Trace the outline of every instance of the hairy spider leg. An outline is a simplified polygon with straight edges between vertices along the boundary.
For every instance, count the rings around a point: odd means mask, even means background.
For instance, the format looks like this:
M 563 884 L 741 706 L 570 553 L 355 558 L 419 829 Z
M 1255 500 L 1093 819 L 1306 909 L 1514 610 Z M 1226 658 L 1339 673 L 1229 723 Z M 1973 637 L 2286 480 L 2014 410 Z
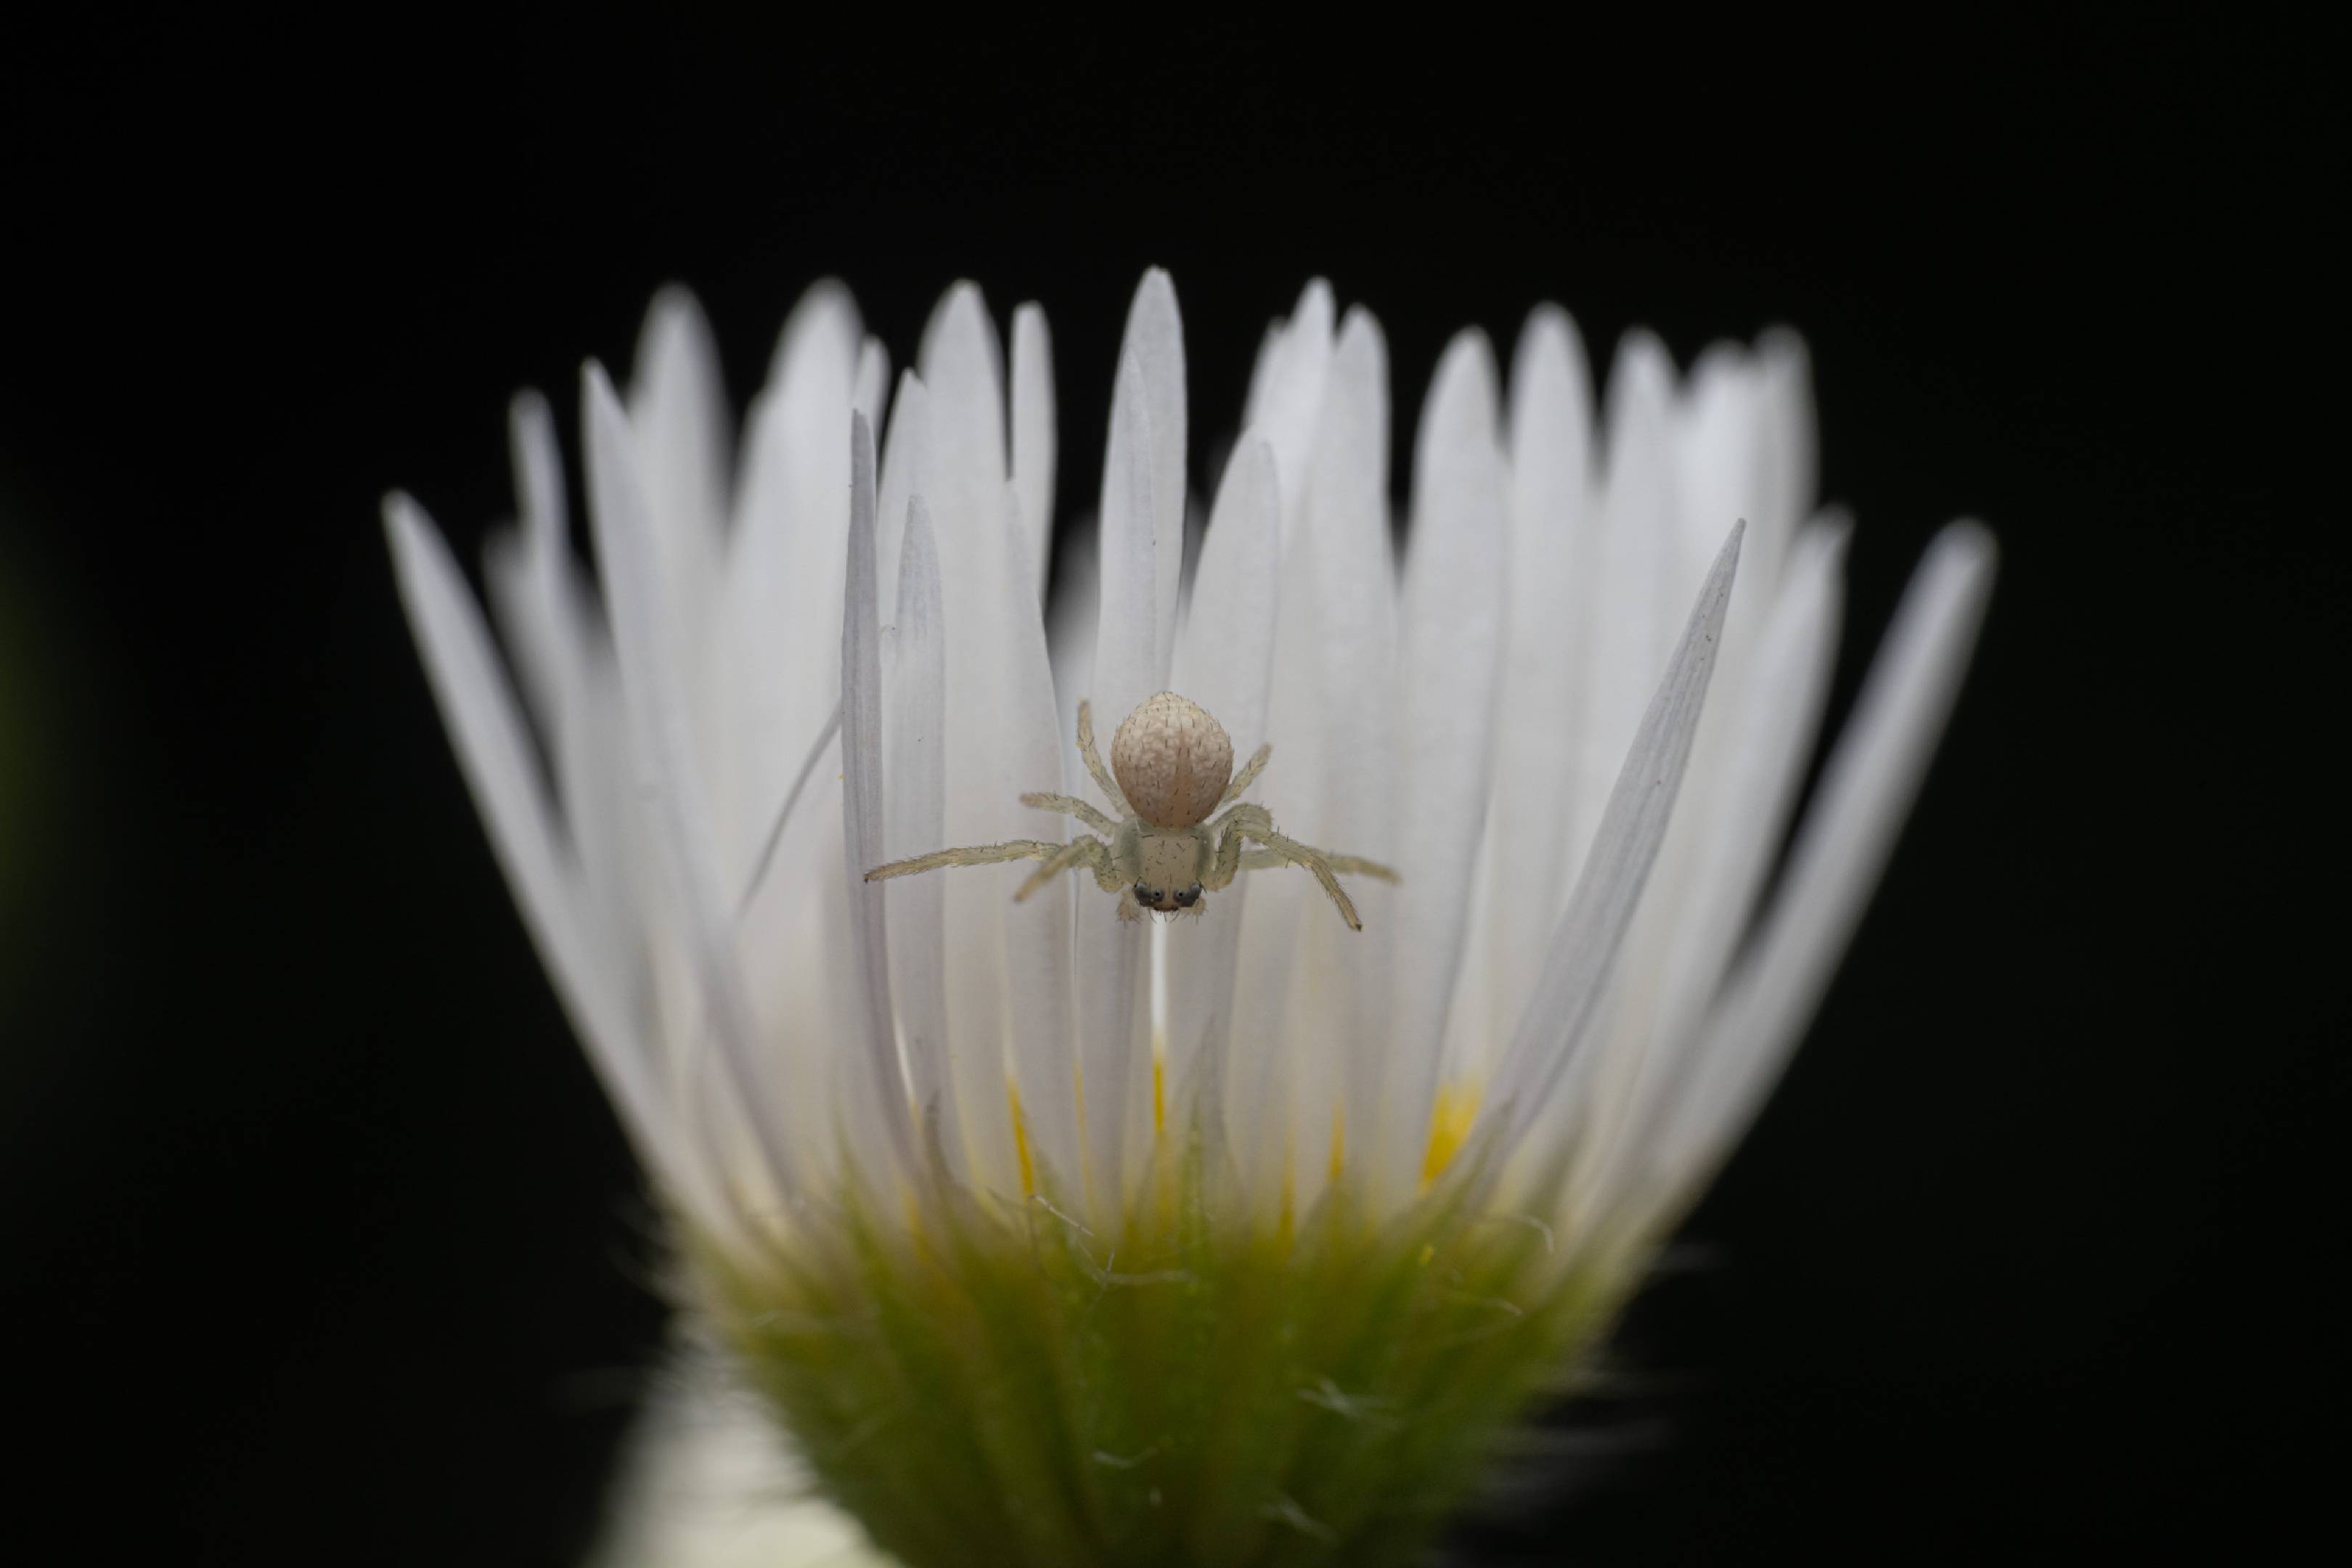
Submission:
M 1340 875 L 1364 875 L 1393 884 L 1401 882 L 1399 875 L 1388 867 L 1361 858 L 1318 851 L 1334 873 Z M 1239 870 L 1257 870 L 1280 868 L 1295 863 L 1281 852 L 1271 849 L 1246 850 L 1240 857 Z
M 1055 842 L 1024 840 L 990 845 L 945 849 L 877 867 L 865 873 L 865 880 L 873 881 L 923 872 L 949 867 L 991 864 L 1023 859 L 1051 859 L 1062 853 L 1065 847 Z
M 1050 846 L 1054 852 L 1040 868 L 1027 879 L 1014 895 L 1014 902 L 1023 902 L 1061 873 L 1083 863 L 1092 870 L 1098 886 L 1104 891 L 1123 890 L 1127 882 L 1115 868 L 1111 849 L 1098 839 L 1082 834 L 1066 846 Z
M 1102 759 L 1097 748 L 1091 721 L 1089 701 L 1082 699 L 1078 704 L 1076 740 L 1082 757 L 1091 775 L 1122 817 L 1132 817 L 1137 815 Z
M 1231 780 L 1219 802 L 1220 807 L 1231 805 L 1254 783 L 1268 763 L 1273 747 L 1269 742 L 1261 746 L 1244 767 Z
M 1076 797 L 1054 793 L 1034 792 L 1020 795 L 1021 804 L 1031 807 L 1073 816 L 1101 834 L 1114 835 L 1118 832 L 1118 824 L 1090 804 Z

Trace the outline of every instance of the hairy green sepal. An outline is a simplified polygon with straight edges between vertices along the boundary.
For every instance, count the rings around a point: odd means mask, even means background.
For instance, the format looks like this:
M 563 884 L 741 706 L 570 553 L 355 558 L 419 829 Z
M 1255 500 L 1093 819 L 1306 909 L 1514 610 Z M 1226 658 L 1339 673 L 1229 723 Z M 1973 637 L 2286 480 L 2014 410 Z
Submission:
M 1166 1141 L 1150 1180 L 1116 1226 L 1083 1226 L 1045 1190 L 1023 1202 L 990 1203 L 940 1183 L 886 1198 L 857 1183 L 769 1252 L 690 1248 L 697 1296 L 808 1459 L 819 1487 L 910 1568 L 972 1564 L 1377 1564 L 1409 1562 L 1486 1467 L 1514 1420 L 1592 1344 L 1622 1299 L 1628 1271 L 1528 1220 L 1485 1211 L 1475 1182 L 1452 1183 L 1377 1224 L 1345 1181 L 1296 1222 L 1248 1215 L 1198 1138 Z

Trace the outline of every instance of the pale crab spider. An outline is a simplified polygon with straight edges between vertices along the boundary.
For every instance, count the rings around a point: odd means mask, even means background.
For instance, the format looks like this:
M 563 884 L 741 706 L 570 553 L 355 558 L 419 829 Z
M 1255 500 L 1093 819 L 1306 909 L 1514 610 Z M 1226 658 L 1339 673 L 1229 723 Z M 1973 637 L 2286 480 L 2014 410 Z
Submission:
M 1165 913 L 1202 914 L 1206 892 L 1223 889 L 1240 872 L 1297 864 L 1313 874 L 1351 929 L 1361 931 L 1361 921 L 1337 874 L 1360 874 L 1396 882 L 1396 872 L 1367 859 L 1321 851 L 1276 833 L 1265 805 L 1235 802 L 1267 765 L 1272 745 L 1263 745 L 1237 775 L 1233 773 L 1233 748 L 1225 731 L 1204 709 L 1172 690 L 1147 698 L 1122 722 L 1114 737 L 1110 769 L 1096 749 L 1088 703 L 1079 703 L 1076 741 L 1087 770 L 1121 816 L 1117 821 L 1078 797 L 1049 793 L 1024 794 L 1022 805 L 1071 815 L 1108 839 L 1081 834 L 1068 844 L 1027 840 L 941 850 L 879 866 L 865 873 L 869 881 L 954 867 L 1035 859 L 1045 862 L 1015 891 L 1014 901 L 1024 901 L 1064 871 L 1087 867 L 1103 891 L 1119 893 L 1118 919 L 1135 921 L 1146 909 Z

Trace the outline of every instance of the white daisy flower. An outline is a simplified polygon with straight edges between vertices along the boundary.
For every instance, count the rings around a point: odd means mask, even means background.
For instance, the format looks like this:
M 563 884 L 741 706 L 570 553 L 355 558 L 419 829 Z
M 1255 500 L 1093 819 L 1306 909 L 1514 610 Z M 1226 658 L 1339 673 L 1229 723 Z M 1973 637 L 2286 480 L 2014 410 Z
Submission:
M 487 563 L 502 658 L 435 528 L 404 495 L 386 503 L 400 584 L 445 716 L 527 923 L 676 1228 L 680 1296 L 798 1446 L 819 1489 L 905 1563 L 1392 1561 L 1411 1553 L 1471 1480 L 1498 1432 L 1591 1345 L 1749 1120 L 1813 1012 L 1889 850 L 1955 695 L 1992 574 L 1989 536 L 1958 523 L 1932 544 L 1775 874 L 1818 730 L 1837 638 L 1844 523 L 1812 511 L 1811 409 L 1801 348 L 1786 337 L 1709 351 L 1685 378 L 1647 336 L 1622 345 L 1598 416 L 1575 328 L 1549 307 L 1528 322 L 1505 394 L 1485 338 L 1465 331 L 1442 358 L 1415 436 L 1402 562 L 1391 547 L 1389 367 L 1378 323 L 1315 282 L 1265 341 L 1234 447 L 1188 561 L 1186 384 L 1174 288 L 1156 271 L 1138 289 L 1118 363 L 1091 570 L 1042 613 L 1055 500 L 1055 396 L 1043 314 L 1014 312 L 1009 362 L 975 288 L 950 289 L 885 409 L 887 362 L 839 288 L 815 288 L 795 310 L 735 453 L 708 329 L 684 295 L 656 300 L 625 396 L 589 365 L 582 399 L 595 578 L 576 567 L 550 416 L 527 395 L 513 421 L 521 518 Z M 1083 712 L 1115 738 L 1108 769 L 1082 761 Z

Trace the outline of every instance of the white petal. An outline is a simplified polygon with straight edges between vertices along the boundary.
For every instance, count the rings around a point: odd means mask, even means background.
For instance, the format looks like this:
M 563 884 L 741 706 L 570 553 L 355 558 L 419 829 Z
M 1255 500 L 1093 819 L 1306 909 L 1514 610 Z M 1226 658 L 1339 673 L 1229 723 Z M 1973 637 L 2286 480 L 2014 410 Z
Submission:
M 1592 584 L 1591 396 L 1589 373 L 1574 323 L 1555 305 L 1531 313 L 1515 354 L 1511 385 L 1510 439 L 1511 500 L 1507 551 L 1507 634 L 1491 807 L 1465 965 L 1448 1034 L 1446 1076 L 1464 1084 L 1485 1084 L 1531 993 L 1569 889 L 1569 839 L 1582 645 L 1590 618 L 1585 608 Z
M 893 861 L 945 847 L 946 644 L 941 618 L 940 567 L 927 506 L 919 494 L 910 504 L 894 626 L 893 652 L 885 674 L 887 742 L 884 854 Z M 936 874 L 893 880 L 883 885 L 895 1016 L 916 1111 L 927 1134 L 936 1132 L 951 1173 L 962 1173 L 961 1131 L 949 1086 L 944 908 L 945 875 Z
M 1124 715 L 1165 682 L 1158 654 L 1159 563 L 1152 400 L 1142 354 L 1122 353 L 1103 483 L 1097 627 L 1090 696 L 1098 745 L 1107 746 Z M 1123 1194 L 1129 1101 L 1141 1106 L 1149 1074 L 1136 1072 L 1137 1058 L 1149 1048 L 1137 1025 L 1137 984 L 1141 975 L 1147 924 L 1117 921 L 1105 898 L 1081 876 L 1073 982 L 1076 991 L 1090 1200 L 1099 1206 L 1116 1206 Z
M 650 308 L 638 342 L 635 376 L 628 399 L 629 417 L 640 443 L 641 482 L 665 552 L 666 577 L 708 590 L 727 512 L 730 417 L 714 337 L 698 304 L 689 291 L 674 284 L 659 291 Z
M 774 821 L 779 801 L 816 736 L 837 707 L 840 586 L 848 510 L 848 454 L 841 435 L 852 400 L 859 327 L 853 302 L 837 285 L 818 285 L 804 295 L 786 323 L 773 362 L 773 374 L 752 405 L 713 656 L 704 678 L 705 697 L 717 719 L 707 744 L 719 760 L 711 773 L 713 822 L 721 859 L 738 888 Z
M 1042 598 L 1052 542 L 1057 442 L 1051 342 L 1045 313 L 1035 303 L 1023 303 L 1014 312 L 1012 338 L 1011 457 L 1013 479 L 1020 502 L 1020 524 L 1033 552 L 1033 582 Z
M 1701 590 L 1692 616 L 1624 760 L 1590 855 L 1553 937 L 1551 952 L 1494 1082 L 1492 1111 L 1483 1117 L 1497 1162 L 1507 1158 L 1518 1138 L 1542 1110 L 1591 1034 L 1619 949 L 1668 825 L 1706 692 L 1718 636 L 1736 574 L 1742 529 L 1735 527 Z
M 1244 429 L 1265 438 L 1272 447 L 1282 489 L 1283 520 L 1286 530 L 1297 527 L 1334 349 L 1334 298 L 1328 283 L 1318 278 L 1307 285 L 1290 318 L 1270 331 L 1253 378 L 1244 414 Z
M 889 357 L 884 346 L 877 338 L 866 337 L 860 351 L 854 385 L 853 405 L 866 418 L 870 426 L 881 427 L 889 389 Z
M 1626 999 L 1609 1046 L 1622 1060 L 1597 1093 L 1610 1098 L 1583 1125 L 1580 1202 L 1605 1213 L 1655 1152 L 1661 1117 L 1689 1073 L 1696 1037 L 1753 910 L 1805 775 L 1834 665 L 1846 527 L 1840 521 L 1815 525 L 1800 539 L 1741 686 L 1727 690 L 1721 664 L 1709 702 L 1711 722 L 1703 722 L 1683 797 L 1623 957 Z M 1702 766 L 1714 774 L 1698 789 Z
M 1396 590 L 1387 518 L 1388 403 L 1386 348 L 1377 324 L 1366 311 L 1350 310 L 1333 359 L 1300 525 L 1287 531 L 1268 732 L 1279 752 L 1259 792 L 1284 833 L 1334 852 L 1392 860 L 1396 778 Z M 1331 1144 L 1352 1123 L 1359 1147 L 1375 1124 L 1376 1079 L 1350 1071 L 1367 1029 L 1381 1026 L 1388 994 L 1393 889 L 1360 879 L 1351 889 L 1364 930 L 1350 931 L 1303 870 L 1258 872 L 1246 910 L 1235 1016 L 1236 1048 L 1251 1065 L 1233 1074 L 1235 1154 L 1260 1196 L 1279 1189 L 1285 1150 L 1292 1151 L 1291 1188 L 1300 1205 L 1310 1202 L 1328 1176 Z M 1269 1110 L 1286 1120 L 1249 1131 Z
M 582 928 L 579 894 L 565 866 L 514 700 L 477 608 L 436 531 L 414 500 L 395 492 L 383 507 L 400 593 L 454 747 L 518 906 L 585 1048 L 649 1173 L 688 1205 L 702 1223 L 732 1229 L 732 1217 L 691 1146 L 678 1141 L 676 1118 L 661 1094 L 643 1046 Z
M 601 369 L 591 363 L 583 376 L 583 429 L 586 434 L 592 521 L 613 620 L 636 771 L 659 824 L 659 858 L 674 895 L 703 1009 L 699 1026 L 714 1034 L 739 1095 L 735 1103 L 760 1156 L 756 1176 L 782 1194 L 790 1179 L 780 1101 L 764 1094 L 767 1063 L 757 1050 L 757 1028 L 733 942 L 730 914 L 735 903 L 717 861 L 691 721 L 685 630 L 672 622 L 662 600 L 659 533 L 637 475 L 631 426 Z
M 1660 1148 L 1659 1173 L 1679 1197 L 1694 1194 L 1760 1103 L 1816 1009 L 1892 849 L 1958 691 L 1991 584 L 1997 551 L 1983 528 L 1965 521 L 1947 528 L 1931 545 L 1907 589 L 1792 844 L 1788 868 L 1747 951 L 1723 989 L 1697 1049 L 1693 1080 Z
M 1498 430 L 1498 395 L 1492 353 L 1482 333 L 1465 331 L 1440 360 L 1417 442 L 1412 521 L 1403 574 L 1399 749 L 1402 784 L 1393 855 L 1407 896 L 1396 901 L 1388 1064 L 1360 1059 L 1359 1075 L 1378 1078 L 1372 1110 L 1383 1119 L 1369 1148 L 1391 1192 L 1412 1192 L 1442 1064 L 1444 1026 L 1464 951 L 1471 879 L 1483 831 L 1496 712 L 1503 627 L 1507 475 Z
M 1155 552 L 1154 681 L 1136 695 L 1139 700 L 1165 680 L 1171 658 L 1186 510 L 1187 415 L 1185 369 L 1181 322 L 1173 284 L 1163 268 L 1148 269 L 1131 302 L 1121 351 L 1122 366 L 1131 359 L 1141 374 L 1138 384 L 1145 403 Z M 1129 396 L 1123 368 L 1116 397 Z M 1115 405 L 1111 438 L 1118 439 L 1118 414 Z M 1123 706 L 1108 721 L 1115 725 L 1128 710 Z M 1106 468 L 1106 498 L 1111 481 Z
M 1007 907 L 1004 924 L 1013 1069 L 1019 1085 L 1026 1137 L 1034 1159 L 1070 1192 L 1082 1167 L 1076 1094 L 1078 1063 L 1073 1035 L 1071 984 L 1071 900 L 1066 889 Z M 995 580 L 1003 600 L 1003 696 L 999 715 L 1008 767 L 1033 788 L 1052 788 L 1069 746 L 1059 722 L 1054 680 L 1029 570 L 1028 543 L 1015 524 L 1026 501 L 1008 487 L 1003 501 L 1003 561 Z M 979 1170 L 992 1159 L 984 1128 L 1006 1109 L 995 1100 L 1000 1085 L 990 1084 L 983 1094 L 961 1089 Z M 1064 838 L 1079 825 L 1030 815 L 1029 825 L 1039 838 Z M 1084 896 L 1097 900 L 1103 896 L 1085 879 Z M 979 1064 L 982 1071 L 1003 1071 L 997 1059 Z M 1012 868 L 1024 878 L 1033 867 L 1017 862 Z M 964 1083 L 965 1064 L 958 1063 L 959 1084 Z
M 1247 760 L 1265 739 L 1276 615 L 1280 543 L 1279 491 L 1272 449 L 1263 438 L 1246 438 L 1223 477 L 1205 538 L 1191 615 L 1180 637 L 1173 686 L 1217 717 L 1233 741 L 1237 763 Z M 1171 1110 L 1188 1106 L 1205 1088 L 1198 1077 L 1202 1055 L 1222 1056 L 1230 1033 L 1234 961 L 1247 889 L 1255 877 L 1243 877 L 1210 898 L 1201 916 L 1168 929 L 1168 1033 L 1165 1044 Z
M 568 543 L 560 454 L 550 409 L 537 392 L 524 392 L 513 399 L 509 412 L 510 444 L 521 525 L 516 532 L 494 535 L 486 551 L 486 574 L 499 626 L 513 656 L 519 679 L 551 752 L 561 752 L 566 726 L 576 720 L 585 661 L 579 589 Z
M 857 1035 L 846 1043 L 854 1058 L 841 1109 L 853 1132 L 852 1154 L 868 1178 L 913 1169 L 905 1083 L 895 1042 L 890 1000 L 884 883 L 866 882 L 864 871 L 885 862 L 880 655 L 876 552 L 876 476 L 872 431 L 862 415 L 852 415 L 852 489 L 841 650 L 844 837 L 849 850 L 844 870 L 848 896 L 852 980 L 860 1004 L 850 1016 Z
M 943 296 L 926 331 L 919 366 L 929 413 L 929 467 L 914 480 L 932 525 L 943 585 L 945 814 L 943 834 L 925 848 L 992 843 L 1054 828 L 1049 816 L 1030 821 L 1016 799 L 1023 791 L 1050 787 L 1054 775 L 1021 777 L 1010 764 L 1003 717 L 1011 627 L 1000 579 L 1004 561 L 1000 534 L 1015 524 L 1003 510 L 1006 474 L 1006 422 L 1001 352 L 980 290 L 961 282 Z M 969 1131 L 974 1181 L 1003 1192 L 1017 1189 L 1018 1178 L 1005 1088 L 1007 985 L 1005 930 L 1013 894 L 1031 867 L 1004 865 L 960 870 L 938 879 L 944 910 L 945 1060 L 952 1063 L 956 1119 Z M 1036 617 L 1034 588 L 1020 615 Z M 892 847 L 893 858 L 919 850 Z
M 927 480 L 931 469 L 931 422 L 928 390 L 913 370 L 903 372 L 893 405 L 884 450 L 879 500 L 877 549 L 878 591 L 888 595 L 877 607 L 884 622 L 893 612 L 907 509 L 913 493 Z

